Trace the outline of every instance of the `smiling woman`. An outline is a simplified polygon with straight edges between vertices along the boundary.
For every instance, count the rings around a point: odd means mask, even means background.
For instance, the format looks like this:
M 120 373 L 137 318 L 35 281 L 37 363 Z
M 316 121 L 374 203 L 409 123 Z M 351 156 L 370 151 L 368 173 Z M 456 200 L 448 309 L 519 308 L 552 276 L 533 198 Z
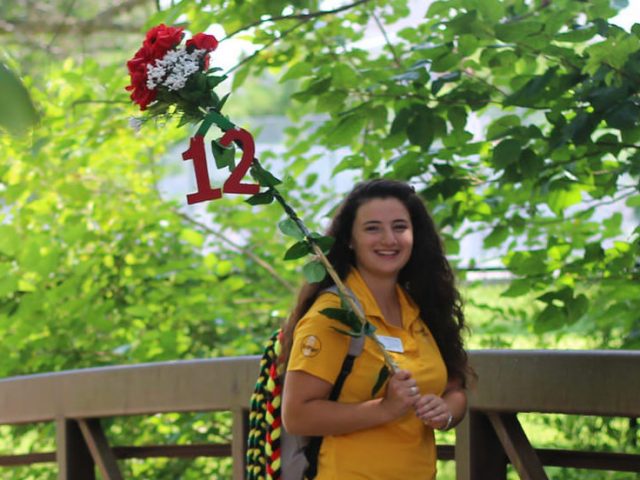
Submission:
M 362 353 L 357 357 L 336 401 L 330 399 L 348 353 L 350 338 L 340 332 L 340 323 L 322 314 L 324 309 L 338 307 L 340 302 L 337 296 L 325 291 L 332 283 L 331 278 L 303 287 L 285 332 L 283 360 L 288 361 L 282 411 L 285 427 L 289 433 L 323 437 L 315 465 L 312 461 L 306 479 L 361 478 L 380 479 L 433 478 L 436 474 L 434 429 L 447 430 L 463 419 L 466 409 L 466 380 L 469 373 L 461 336 L 465 321 L 453 276 L 433 221 L 413 188 L 402 182 L 380 179 L 358 184 L 347 197 L 333 220 L 328 233 L 336 239 L 327 256 L 338 273 L 362 306 L 367 319 L 375 328 L 380 342 L 399 367 L 381 391 L 372 395 L 372 388 L 384 359 L 373 341 L 367 337 Z
M 399 272 L 406 264 L 410 257 L 413 245 L 413 232 L 411 219 L 408 211 L 401 201 L 395 198 L 375 198 L 366 202 L 358 209 L 352 229 L 351 241 L 349 248 L 353 250 L 355 257 L 355 266 L 366 281 L 369 286 L 381 282 L 391 282 L 395 285 Z

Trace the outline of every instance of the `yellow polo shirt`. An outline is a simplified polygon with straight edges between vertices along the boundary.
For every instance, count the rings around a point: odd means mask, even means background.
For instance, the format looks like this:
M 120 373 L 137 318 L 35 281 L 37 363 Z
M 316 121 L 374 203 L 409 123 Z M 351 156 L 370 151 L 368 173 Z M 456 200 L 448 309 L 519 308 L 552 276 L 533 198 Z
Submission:
M 382 480 L 433 479 L 436 472 L 436 450 L 433 430 L 425 426 L 415 415 L 414 411 L 409 411 L 406 415 L 390 423 L 348 434 L 324 437 L 318 460 L 318 480 Z M 447 381 L 446 368 L 437 345 L 428 328 L 420 319 L 418 308 L 402 288 L 397 286 L 402 314 L 402 328 L 387 324 L 374 298 L 357 270 L 353 268 L 345 282 L 358 298 L 368 319 L 376 328 L 376 335 L 401 339 L 403 352 L 389 352 L 400 368 L 411 372 L 422 394 L 430 393 L 442 395 Z M 323 293 L 296 326 L 293 344 L 287 369 L 291 371 L 303 371 L 334 384 L 348 349 L 349 337 L 336 331 L 332 327 L 345 328 L 342 324 L 319 313 L 324 308 L 341 306 L 339 298 L 335 294 Z M 371 392 L 383 362 L 383 356 L 371 339 L 367 338 L 363 351 L 355 361 L 353 369 L 345 382 L 338 401 L 346 403 L 357 403 L 372 399 Z M 384 388 L 377 393 L 377 397 L 383 396 Z

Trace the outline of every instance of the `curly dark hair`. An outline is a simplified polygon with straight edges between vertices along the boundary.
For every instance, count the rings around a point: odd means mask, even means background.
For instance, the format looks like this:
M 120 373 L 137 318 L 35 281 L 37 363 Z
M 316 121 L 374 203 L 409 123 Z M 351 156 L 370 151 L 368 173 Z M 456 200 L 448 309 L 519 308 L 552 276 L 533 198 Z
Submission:
M 355 262 L 355 255 L 350 246 L 352 228 L 358 208 L 371 199 L 395 198 L 402 202 L 409 212 L 413 230 L 413 248 L 408 262 L 399 273 L 398 282 L 409 294 L 419 308 L 422 321 L 428 326 L 437 343 L 447 368 L 449 378 L 457 378 L 466 386 L 470 372 L 461 334 L 466 325 L 460 295 L 456 287 L 454 274 L 445 256 L 444 247 L 435 225 L 422 200 L 411 186 L 403 182 L 387 179 L 376 179 L 357 184 L 338 209 L 327 232 L 335 241 L 327 256 L 341 279 L 345 279 Z M 328 275 L 320 283 L 304 284 L 299 294 L 297 302 L 284 328 L 283 359 L 287 359 L 293 339 L 293 332 L 297 323 L 310 308 L 322 291 L 334 283 Z

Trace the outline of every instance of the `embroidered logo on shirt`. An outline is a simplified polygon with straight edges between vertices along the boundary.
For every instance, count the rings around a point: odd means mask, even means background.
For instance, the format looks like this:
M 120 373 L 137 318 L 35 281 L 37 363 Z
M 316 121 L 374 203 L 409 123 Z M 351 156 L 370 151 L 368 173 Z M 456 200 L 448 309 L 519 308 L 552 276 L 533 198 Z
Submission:
M 302 354 L 306 357 L 314 357 L 320 352 L 321 348 L 321 342 L 317 337 L 313 335 L 309 335 L 303 339 L 302 344 Z

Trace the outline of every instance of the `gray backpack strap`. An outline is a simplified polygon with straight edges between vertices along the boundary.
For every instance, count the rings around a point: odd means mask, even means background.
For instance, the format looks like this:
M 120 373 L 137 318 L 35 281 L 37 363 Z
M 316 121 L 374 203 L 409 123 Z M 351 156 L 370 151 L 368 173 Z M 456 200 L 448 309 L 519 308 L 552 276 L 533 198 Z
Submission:
M 362 351 L 364 347 L 365 341 L 365 336 L 363 335 L 359 337 L 350 337 L 350 344 L 348 352 L 348 355 L 355 357 L 359 356 Z M 355 294 L 347 287 L 347 290 L 349 295 L 360 310 L 364 312 L 364 310 L 361 303 Z M 338 289 L 336 285 L 332 285 L 331 287 L 326 288 L 323 292 L 331 293 L 337 296 L 340 296 Z

